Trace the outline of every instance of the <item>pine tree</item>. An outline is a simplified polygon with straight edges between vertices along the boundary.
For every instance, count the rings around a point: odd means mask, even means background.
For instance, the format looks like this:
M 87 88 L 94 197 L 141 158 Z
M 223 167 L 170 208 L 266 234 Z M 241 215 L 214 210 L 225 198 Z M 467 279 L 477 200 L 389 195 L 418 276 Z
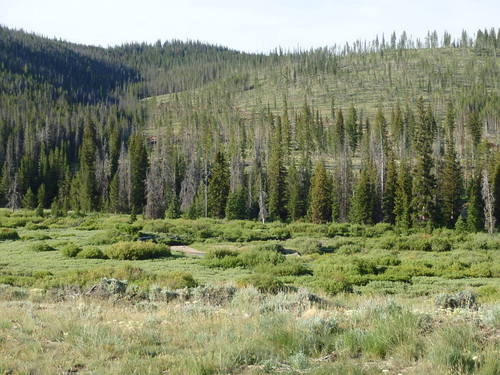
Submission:
M 82 145 L 80 151 L 79 190 L 80 195 L 79 204 L 81 210 L 86 211 L 91 211 L 96 209 L 98 200 L 97 192 L 96 169 L 96 154 L 97 150 L 96 141 L 96 131 L 94 122 L 90 120 L 85 126 L 84 131 Z
M 135 214 L 139 214 L 143 212 L 143 209 L 146 202 L 145 188 L 146 176 L 148 168 L 148 158 L 143 135 L 139 132 L 136 132 L 131 138 L 129 149 L 130 166 L 131 208 Z
M 293 221 L 297 220 L 303 216 L 304 208 L 303 204 L 304 202 L 302 195 L 302 189 L 303 189 L 301 177 L 294 163 L 292 163 L 288 169 L 287 178 L 287 206 L 288 218 Z
M 286 217 L 286 171 L 283 164 L 282 155 L 282 148 L 280 140 L 281 138 L 281 130 L 279 126 L 272 143 L 269 162 L 268 165 L 268 212 L 270 220 L 284 220 Z
M 434 222 L 435 208 L 435 179 L 432 173 L 433 166 L 432 151 L 432 127 L 431 120 L 432 116 L 425 111 L 422 98 L 419 98 L 417 102 L 418 119 L 415 137 L 415 166 L 413 176 L 412 200 L 413 222 L 415 226 L 422 227 L 433 226 Z
M 442 199 L 441 212 L 444 225 L 449 228 L 454 228 L 456 220 L 459 218 L 462 207 L 463 184 L 461 168 L 455 150 L 455 143 L 453 137 L 453 132 L 455 127 L 454 122 L 454 113 L 453 106 L 449 103 L 446 119 L 446 143 L 442 169 L 440 175 L 440 182 L 439 186 L 441 201 Z
M 37 193 L 37 202 L 43 207 L 41 208 L 45 208 L 47 207 L 47 203 L 46 194 L 45 184 L 42 183 L 39 187 Z
M 229 178 L 230 178 L 228 166 L 223 153 L 219 151 L 216 155 L 208 184 L 208 212 L 209 216 L 219 218 L 225 218 L 225 211 L 230 187 Z
M 493 180 L 493 188 L 492 186 L 495 205 L 494 212 L 495 210 L 495 217 L 497 225 L 498 227 L 500 224 L 500 160 L 498 160 L 496 164 L 496 167 L 494 171 Z
M 112 179 L 110 184 L 109 199 L 109 207 L 110 211 L 114 213 L 118 213 L 119 211 L 120 206 L 119 185 L 119 180 L 118 173 L 115 173 Z
M 176 193 L 174 191 L 172 194 L 165 213 L 165 217 L 169 219 L 176 219 L 180 217 L 181 216 L 180 203 L 179 199 Z
M 384 188 L 382 204 L 383 218 L 386 223 L 394 224 L 395 222 L 394 207 L 395 209 L 395 199 L 397 187 L 397 178 L 398 180 L 396 165 L 392 148 L 388 148 L 387 159 L 386 179 Z
M 474 176 L 471 181 L 469 188 L 468 200 L 467 209 L 467 227 L 470 232 L 478 232 L 484 230 L 484 203 L 482 198 L 481 185 L 481 180 L 479 176 Z
M 345 123 L 345 129 L 348 137 L 350 149 L 354 152 L 358 145 L 359 140 L 358 125 L 358 118 L 356 110 L 354 106 L 355 105 L 351 105 Z
M 247 215 L 247 207 L 246 203 L 247 201 L 246 197 L 247 193 L 246 193 L 245 189 L 241 188 L 233 192 L 230 192 L 228 196 L 226 208 L 226 218 L 230 220 L 241 220 L 246 219 Z
M 403 230 L 409 229 L 411 225 L 412 181 L 409 171 L 409 164 L 404 160 L 402 160 L 400 166 L 397 181 L 394 204 L 394 211 L 395 223 L 397 227 Z
M 23 207 L 29 209 L 34 209 L 37 205 L 37 201 L 36 197 L 30 187 L 28 187 L 28 189 L 23 198 Z
M 374 184 L 372 180 L 373 172 L 371 163 L 370 163 L 362 168 L 359 178 L 355 187 L 354 194 L 352 199 L 350 215 L 351 221 L 358 224 L 373 224 L 373 220 L 375 215 L 375 198 L 376 196 Z
M 310 211 L 311 221 L 315 223 L 324 223 L 331 220 L 331 191 L 330 182 L 326 170 L 322 161 L 317 161 L 311 181 L 310 200 Z

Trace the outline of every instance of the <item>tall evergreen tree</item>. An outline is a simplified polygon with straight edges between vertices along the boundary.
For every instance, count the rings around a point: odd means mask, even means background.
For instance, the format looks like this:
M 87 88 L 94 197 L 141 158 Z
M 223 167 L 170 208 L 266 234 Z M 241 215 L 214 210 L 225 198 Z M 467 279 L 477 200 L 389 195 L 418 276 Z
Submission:
M 463 184 L 461 168 L 455 150 L 455 144 L 453 136 L 453 132 L 455 127 L 454 122 L 454 110 L 451 102 L 448 107 L 446 118 L 446 142 L 445 151 L 442 169 L 439 180 L 440 182 L 439 187 L 442 204 L 441 211 L 444 225 L 449 228 L 454 228 L 456 220 L 459 218 L 462 207 Z
M 143 135 L 139 132 L 136 132 L 131 138 L 129 147 L 130 169 L 130 187 L 131 191 L 130 202 L 132 212 L 136 214 L 142 213 L 146 201 L 145 188 L 145 184 L 148 167 L 148 158 Z
M 469 189 L 467 209 L 467 227 L 469 231 L 474 232 L 478 232 L 484 230 L 484 203 L 482 198 L 481 183 L 481 179 L 478 175 L 473 177 L 470 183 Z
M 85 126 L 84 131 L 82 145 L 80 151 L 80 168 L 78 177 L 79 179 L 79 206 L 84 211 L 91 211 L 96 209 L 98 200 L 97 192 L 96 169 L 96 154 L 97 150 L 96 141 L 96 129 L 93 120 L 89 120 Z M 47 207 L 44 203 L 43 207 Z M 38 203 L 41 203 L 40 198 Z
M 328 177 L 326 170 L 322 161 L 317 161 L 311 181 L 310 200 L 310 211 L 311 221 L 315 223 L 324 223 L 331 220 L 331 190 L 330 185 L 331 183 Z
M 375 186 L 373 180 L 374 173 L 373 171 L 373 167 L 370 163 L 362 168 L 359 178 L 355 187 L 354 194 L 352 199 L 350 215 L 351 221 L 358 224 L 373 224 L 373 220 L 375 216 L 375 209 L 376 197 Z
M 415 135 L 415 166 L 413 176 L 412 201 L 413 221 L 414 225 L 422 227 L 427 226 L 432 226 L 434 223 L 435 207 L 435 178 L 432 172 L 433 167 L 432 150 L 432 126 L 430 122 L 431 115 L 427 114 L 424 108 L 423 99 L 419 98 L 417 101 L 418 120 Z
M 283 164 L 281 140 L 281 127 L 279 126 L 275 134 L 270 151 L 270 156 L 268 166 L 268 212 L 270 220 L 284 220 L 286 217 L 286 171 Z
M 383 195 L 382 204 L 383 217 L 384 221 L 391 224 L 395 224 L 395 217 L 394 213 L 397 185 L 397 178 L 398 180 L 396 163 L 394 158 L 394 154 L 390 146 L 387 153 L 387 161 L 386 178 Z
M 208 184 L 208 212 L 209 216 L 219 218 L 224 218 L 230 186 L 230 178 L 229 169 L 223 153 L 219 151 L 216 155 Z
M 402 160 L 399 168 L 394 204 L 394 211 L 395 223 L 398 228 L 405 230 L 410 228 L 411 224 L 412 181 L 408 163 L 404 160 Z

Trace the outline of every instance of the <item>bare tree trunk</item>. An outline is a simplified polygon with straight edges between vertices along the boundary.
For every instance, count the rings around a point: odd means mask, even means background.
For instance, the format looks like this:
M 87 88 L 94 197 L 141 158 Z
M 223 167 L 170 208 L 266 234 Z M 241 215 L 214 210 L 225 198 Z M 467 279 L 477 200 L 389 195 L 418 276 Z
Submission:
M 495 218 L 494 211 L 495 201 L 492 189 L 489 182 L 487 170 L 485 168 L 482 173 L 482 195 L 484 203 L 485 227 L 489 234 L 493 234 L 495 227 Z

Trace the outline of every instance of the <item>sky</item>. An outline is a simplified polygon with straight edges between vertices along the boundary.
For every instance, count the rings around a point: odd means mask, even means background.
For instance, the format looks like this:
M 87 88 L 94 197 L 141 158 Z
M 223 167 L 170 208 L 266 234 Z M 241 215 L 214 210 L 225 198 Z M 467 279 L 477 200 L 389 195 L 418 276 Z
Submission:
M 404 30 L 414 38 L 423 38 L 428 30 L 437 30 L 440 36 L 445 30 L 458 38 L 463 28 L 474 34 L 479 28 L 500 27 L 500 0 L 420 0 L 416 1 L 400 0 L 287 0 L 133 0 L 0 0 L 0 24 L 6 26 L 77 43 L 106 46 L 115 45 L 131 42 L 154 42 L 174 39 L 187 40 L 198 40 L 249 52 L 267 52 L 277 47 L 289 49 L 329 46 L 357 40 L 373 40 L 377 34 L 389 36 L 394 30 L 398 35 Z

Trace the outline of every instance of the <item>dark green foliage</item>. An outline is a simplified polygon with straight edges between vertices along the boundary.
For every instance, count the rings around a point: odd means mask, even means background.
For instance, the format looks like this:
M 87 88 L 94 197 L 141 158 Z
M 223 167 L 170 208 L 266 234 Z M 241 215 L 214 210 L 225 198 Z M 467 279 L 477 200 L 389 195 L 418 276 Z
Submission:
M 373 173 L 371 162 L 361 170 L 360 176 L 354 190 L 354 194 L 352 199 L 350 215 L 351 221 L 358 224 L 373 224 L 375 216 L 375 196 L 376 198 L 375 186 L 372 179 Z
M 318 161 L 315 168 L 311 181 L 310 200 L 310 208 L 309 206 L 311 221 L 315 223 L 324 223 L 330 221 L 331 217 L 331 183 L 327 174 L 326 170 L 322 161 Z
M 449 228 L 453 228 L 460 214 L 462 207 L 463 185 L 461 168 L 455 150 L 455 144 L 453 136 L 454 122 L 454 110 L 450 103 L 446 118 L 446 126 L 448 130 L 445 152 L 442 170 L 440 176 L 440 182 L 439 186 L 442 203 L 441 212 L 443 220 L 443 224 Z
M 225 218 L 225 211 L 227 203 L 227 199 L 229 192 L 229 171 L 223 152 L 217 152 L 208 185 L 208 210 L 209 216 L 219 218 Z
M 17 231 L 16 231 L 12 229 L 5 228 L 1 228 L 0 231 L 0 241 L 13 240 L 19 240 L 20 238 Z
M 417 125 L 414 143 L 415 141 L 416 160 L 413 174 L 412 201 L 412 206 L 413 222 L 416 226 L 421 227 L 431 226 L 434 224 L 435 212 L 435 178 L 432 172 L 433 167 L 432 152 L 433 131 L 432 126 L 432 113 L 424 109 L 423 99 L 419 98 L 417 102 Z
M 401 229 L 408 229 L 411 225 L 411 212 L 412 190 L 412 180 L 409 171 L 409 165 L 403 160 L 401 163 L 398 176 L 395 194 L 394 207 L 394 214 L 396 226 Z
M 37 199 L 30 187 L 29 187 L 23 198 L 23 206 L 24 208 L 33 209 L 37 206 Z
M 76 257 L 80 259 L 105 259 L 107 258 L 104 254 L 102 250 L 96 247 L 87 247 L 77 253 Z
M 142 213 L 146 198 L 145 193 L 145 183 L 148 164 L 148 160 L 144 137 L 141 133 L 137 132 L 131 138 L 129 148 L 130 162 L 131 208 L 133 213 L 137 214 Z
M 474 177 L 471 182 L 469 188 L 469 197 L 467 207 L 467 227 L 470 232 L 484 231 L 484 204 L 483 199 L 481 193 L 481 181 L 479 177 Z
M 226 211 L 226 218 L 230 220 L 239 220 L 247 218 L 247 195 L 245 189 L 239 189 L 234 192 L 230 192 L 227 199 Z
M 91 120 L 87 122 L 84 128 L 83 140 L 80 152 L 80 169 L 78 173 L 79 208 L 84 211 L 92 211 L 97 209 L 98 196 L 97 195 L 96 166 L 96 154 L 97 150 L 96 139 L 96 130 L 95 123 Z M 38 201 L 43 205 L 43 201 L 40 195 L 40 189 L 39 191 Z
M 73 258 L 77 256 L 82 250 L 82 248 L 72 243 L 61 248 L 60 250 L 64 256 Z
M 104 253 L 109 259 L 128 260 L 140 260 L 167 257 L 171 255 L 169 247 L 165 245 L 148 242 L 118 242 L 107 248 Z
M 278 121 L 278 128 L 271 143 L 270 156 L 268 167 L 268 215 L 271 220 L 283 220 L 287 217 L 286 206 L 286 172 L 283 161 L 281 138 L 281 121 Z

